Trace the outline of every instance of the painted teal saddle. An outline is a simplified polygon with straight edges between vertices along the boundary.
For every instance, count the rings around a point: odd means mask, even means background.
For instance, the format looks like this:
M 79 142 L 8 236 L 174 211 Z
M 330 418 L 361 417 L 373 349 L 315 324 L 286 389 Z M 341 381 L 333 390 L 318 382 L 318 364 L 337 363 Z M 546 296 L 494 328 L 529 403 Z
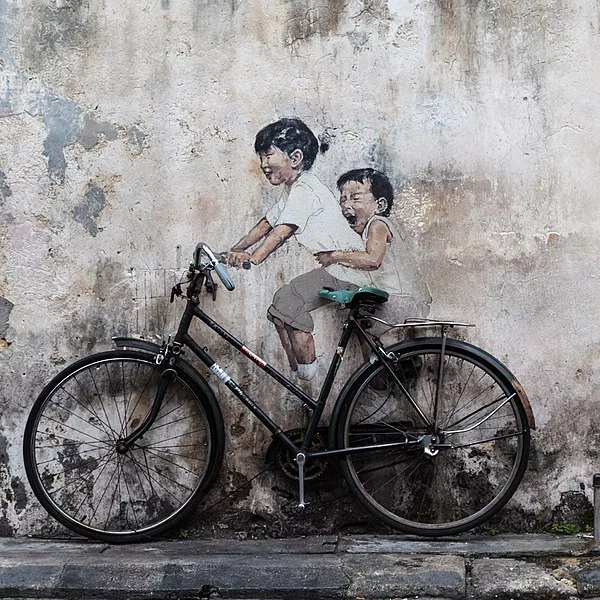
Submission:
M 386 302 L 390 295 L 384 290 L 371 286 L 364 286 L 354 290 L 337 290 L 326 288 L 321 289 L 318 293 L 319 297 L 328 300 L 351 306 L 361 303 L 376 304 Z

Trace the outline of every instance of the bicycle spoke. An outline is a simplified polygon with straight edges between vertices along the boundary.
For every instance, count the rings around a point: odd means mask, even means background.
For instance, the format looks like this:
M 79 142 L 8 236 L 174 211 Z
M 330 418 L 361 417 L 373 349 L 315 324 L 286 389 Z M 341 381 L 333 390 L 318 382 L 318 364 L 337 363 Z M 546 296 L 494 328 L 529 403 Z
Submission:
M 374 364 L 356 384 L 345 402 L 343 435 L 338 437 L 340 448 L 357 448 L 381 445 L 381 449 L 348 454 L 342 463 L 348 482 L 366 508 L 383 521 L 406 532 L 424 535 L 441 535 L 463 531 L 480 523 L 500 509 L 512 495 L 525 469 L 529 439 L 523 412 L 518 407 L 518 397 L 510 381 L 497 375 L 500 370 L 470 352 L 468 344 L 449 341 L 443 361 L 443 388 L 436 394 L 440 364 L 440 346 L 425 340 L 398 346 L 416 349 L 412 352 L 399 350 L 394 365 L 395 372 L 404 389 L 391 381 L 391 388 L 379 393 L 371 384 L 385 372 L 384 365 Z M 387 450 L 385 444 L 394 436 L 405 436 L 407 444 Z M 422 413 L 430 425 L 421 428 L 417 413 Z M 433 427 L 434 415 L 442 426 Z
M 38 398 L 27 423 L 24 443 L 26 467 L 34 492 L 52 516 L 78 533 L 106 541 L 138 540 L 165 529 L 190 512 L 199 499 L 209 477 L 214 477 L 214 465 L 222 454 L 222 437 L 214 439 L 215 431 L 222 435 L 212 422 L 214 413 L 207 411 L 204 391 L 200 391 L 195 382 L 178 372 L 169 383 L 158 414 L 142 437 L 129 448 L 126 444 L 126 437 L 148 419 L 159 384 L 162 371 L 151 355 L 134 351 L 106 352 L 77 363 L 48 387 L 49 393 Z

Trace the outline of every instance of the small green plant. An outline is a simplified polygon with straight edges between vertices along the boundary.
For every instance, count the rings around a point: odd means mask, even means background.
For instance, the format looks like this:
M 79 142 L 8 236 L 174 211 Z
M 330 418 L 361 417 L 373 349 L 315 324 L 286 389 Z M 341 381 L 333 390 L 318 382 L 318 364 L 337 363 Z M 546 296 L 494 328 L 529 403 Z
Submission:
M 189 530 L 184 528 L 181 528 L 179 532 L 179 538 L 181 539 L 185 539 L 189 538 Z
M 577 524 L 566 522 L 559 522 L 553 524 L 550 528 L 550 532 L 560 535 L 573 535 L 581 532 L 581 528 Z
M 492 527 L 487 532 L 488 535 L 491 536 L 495 536 L 499 535 L 500 532 L 498 528 Z

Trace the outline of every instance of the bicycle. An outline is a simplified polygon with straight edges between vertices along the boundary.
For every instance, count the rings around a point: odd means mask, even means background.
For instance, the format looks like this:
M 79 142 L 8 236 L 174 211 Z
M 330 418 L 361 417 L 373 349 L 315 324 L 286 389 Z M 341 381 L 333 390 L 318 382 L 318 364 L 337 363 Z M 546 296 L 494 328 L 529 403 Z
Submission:
M 457 534 L 482 524 L 501 509 L 516 491 L 527 465 L 533 416 L 526 394 L 511 372 L 490 354 L 473 345 L 448 336 L 448 330 L 468 324 L 422 320 L 399 325 L 414 328 L 439 328 L 440 336 L 409 339 L 384 348 L 368 329 L 379 305 L 387 300 L 387 292 L 370 286 L 353 291 L 322 289 L 319 297 L 349 310 L 318 397 L 311 397 L 217 323 L 199 305 L 203 291 L 216 298 L 215 271 L 227 290 L 235 289 L 226 269 L 206 243 L 199 243 L 185 280 L 173 287 L 171 298 L 185 298 L 186 304 L 176 334 L 161 346 L 136 338 L 114 337 L 115 349 L 80 359 L 52 378 L 32 406 L 24 434 L 24 461 L 28 479 L 38 500 L 51 516 L 77 534 L 111 543 L 138 542 L 167 531 L 189 515 L 217 478 L 224 453 L 224 424 L 217 397 L 207 381 L 183 356 L 186 349 L 198 357 L 270 432 L 298 482 L 300 508 L 305 507 L 305 481 L 323 460 L 339 460 L 345 481 L 363 506 L 382 522 L 405 533 L 431 537 Z M 309 408 L 310 417 L 303 433 L 282 430 L 188 332 L 194 318 L 207 326 Z M 327 428 L 319 425 L 341 361 L 353 335 L 365 341 L 373 352 L 341 388 Z

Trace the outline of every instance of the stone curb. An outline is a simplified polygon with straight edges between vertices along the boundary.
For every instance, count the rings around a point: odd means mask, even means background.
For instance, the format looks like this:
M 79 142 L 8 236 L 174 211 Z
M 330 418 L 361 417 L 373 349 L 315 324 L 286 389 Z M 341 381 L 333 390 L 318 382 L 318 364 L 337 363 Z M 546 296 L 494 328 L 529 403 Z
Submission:
M 600 597 L 600 554 L 596 545 L 580 539 L 549 536 L 507 536 L 429 541 L 395 537 L 360 536 L 352 538 L 321 537 L 292 540 L 197 540 L 118 546 L 80 542 L 16 539 L 0 539 L 0 598 L 11 599 L 143 600 L 154 598 L 189 600 L 224 598 L 234 600 L 315 600 L 326 599 L 399 600 L 411 598 L 445 600 L 569 600 Z

